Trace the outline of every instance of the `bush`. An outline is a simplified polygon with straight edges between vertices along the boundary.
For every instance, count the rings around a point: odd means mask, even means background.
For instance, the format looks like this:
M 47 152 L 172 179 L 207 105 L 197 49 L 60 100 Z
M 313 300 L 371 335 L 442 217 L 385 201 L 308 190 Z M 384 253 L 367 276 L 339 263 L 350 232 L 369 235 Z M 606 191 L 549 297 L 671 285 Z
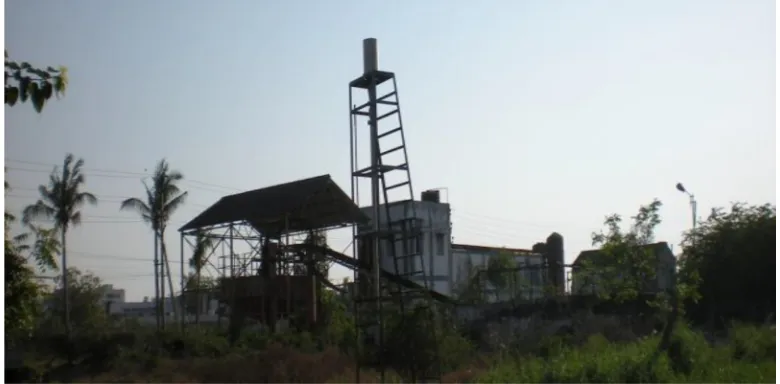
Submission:
M 757 340 L 762 335 L 768 335 L 768 330 L 745 326 L 733 328 L 732 341 L 728 345 L 712 347 L 701 334 L 681 325 L 675 332 L 672 344 L 667 353 L 658 354 L 657 349 L 660 340 L 657 336 L 644 338 L 632 343 L 614 343 L 599 335 L 591 336 L 584 345 L 577 347 L 566 346 L 556 337 L 545 342 L 549 346 L 546 355 L 522 358 L 513 357 L 504 359 L 478 378 L 479 382 L 657 382 L 775 382 L 774 335 L 763 343 Z
M 572 332 L 545 337 L 526 343 L 523 349 L 497 356 L 484 354 L 478 356 L 471 343 L 443 315 L 437 318 L 435 335 L 421 323 L 427 314 L 421 308 L 401 326 L 400 317 L 389 318 L 387 322 L 385 361 L 395 368 L 385 373 L 385 382 L 408 382 L 412 368 L 422 377 L 421 371 L 434 368 L 434 353 L 438 355 L 444 382 L 771 382 L 775 376 L 775 329 L 734 324 L 728 336 L 713 346 L 699 333 L 680 323 L 676 328 L 668 350 L 658 353 L 659 335 L 629 341 L 602 326 L 581 328 L 585 330 L 605 329 L 599 333 L 588 335 L 575 326 Z M 29 344 L 30 357 L 21 368 L 7 374 L 12 381 L 120 382 L 355 382 L 355 358 L 331 343 L 327 333 L 289 332 L 273 334 L 263 331 L 245 331 L 234 346 L 230 346 L 226 332 L 208 327 L 189 327 L 183 333 L 176 329 L 160 332 L 145 327 L 129 331 L 118 329 L 76 334 L 70 345 L 62 334 L 40 336 Z M 361 371 L 360 382 L 379 382 L 379 375 L 373 371 Z M 64 364 L 63 353 L 70 348 L 78 355 L 73 366 Z
M 443 311 L 432 313 L 428 307 L 418 305 L 404 318 L 398 315 L 388 317 L 386 324 L 385 342 L 384 361 L 391 366 L 403 377 L 409 379 L 414 374 L 419 377 L 435 376 L 437 371 L 441 373 L 456 369 L 473 356 L 473 349 L 471 344 L 453 324 Z M 435 332 L 431 331 L 430 322 L 433 322 Z
M 732 326 L 730 333 L 730 338 L 733 356 L 736 359 L 758 362 L 768 360 L 774 360 L 776 355 L 775 342 L 776 334 L 775 330 L 769 327 L 756 327 L 737 323 Z

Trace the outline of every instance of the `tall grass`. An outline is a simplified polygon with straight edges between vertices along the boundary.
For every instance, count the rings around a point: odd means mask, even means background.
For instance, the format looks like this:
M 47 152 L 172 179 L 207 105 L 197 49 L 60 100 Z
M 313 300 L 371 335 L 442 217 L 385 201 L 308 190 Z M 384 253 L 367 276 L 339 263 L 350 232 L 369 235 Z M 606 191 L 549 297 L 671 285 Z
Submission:
M 775 334 L 773 329 L 741 325 L 734 325 L 728 339 L 719 345 L 711 346 L 702 334 L 683 326 L 677 327 L 670 349 L 664 353 L 658 353 L 659 337 L 655 336 L 628 343 L 610 343 L 601 335 L 591 336 L 583 346 L 573 347 L 561 343 L 552 347 L 552 353 L 545 357 L 537 356 L 514 357 L 502 359 L 486 372 L 476 378 L 475 382 L 492 382 L 497 383 L 516 382 L 537 383 L 544 382 L 577 383 L 651 382 L 658 383 L 695 382 L 744 382 L 759 383 L 775 381 Z
M 464 341 L 452 336 L 445 338 L 440 352 L 444 361 L 449 363 L 449 373 L 444 375 L 444 382 L 524 382 L 528 383 L 551 382 L 569 383 L 612 382 L 775 382 L 775 332 L 773 328 L 742 325 L 734 325 L 727 336 L 712 346 L 702 334 L 681 325 L 676 329 L 669 350 L 658 354 L 659 336 L 652 336 L 630 341 L 598 333 L 588 336 L 567 337 L 555 336 L 538 341 L 523 340 L 514 351 L 505 351 L 499 356 L 479 354 Z M 177 332 L 135 332 L 95 335 L 81 341 L 84 356 L 74 368 L 57 367 L 41 354 L 26 379 L 16 381 L 114 382 L 354 382 L 356 368 L 352 356 L 306 332 L 272 335 L 248 332 L 232 347 L 218 331 L 190 329 L 183 335 Z M 361 371 L 361 382 L 379 382 L 379 376 L 375 371 Z M 398 374 L 388 371 L 385 382 L 404 382 Z M 48 355 L 59 355 L 55 348 Z

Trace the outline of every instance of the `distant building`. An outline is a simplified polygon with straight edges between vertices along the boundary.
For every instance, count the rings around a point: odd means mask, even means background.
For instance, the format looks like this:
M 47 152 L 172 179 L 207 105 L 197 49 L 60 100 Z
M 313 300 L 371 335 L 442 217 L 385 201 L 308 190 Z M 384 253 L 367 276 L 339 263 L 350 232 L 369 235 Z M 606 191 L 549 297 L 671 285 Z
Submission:
M 395 228 L 405 227 L 412 231 L 419 231 L 420 236 L 413 240 L 397 244 L 396 255 L 407 255 L 417 252 L 422 255 L 425 271 L 431 288 L 439 293 L 450 296 L 456 295 L 458 288 L 467 283 L 470 276 L 469 268 L 487 266 L 489 260 L 502 253 L 510 253 L 518 266 L 531 267 L 520 272 L 526 278 L 528 298 L 535 298 L 543 294 L 543 284 L 550 281 L 550 270 L 541 267 L 552 260 L 547 251 L 536 252 L 531 250 L 461 244 L 452 244 L 451 208 L 449 204 L 440 202 L 438 191 L 425 191 L 420 201 L 403 201 L 389 204 L 390 216 Z M 380 264 L 385 271 L 396 273 L 389 242 L 383 240 Z M 563 255 L 562 236 L 555 234 L 552 238 L 556 244 L 548 249 L 559 249 L 554 258 L 556 263 L 560 263 L 560 273 L 555 273 L 553 277 L 563 279 Z M 400 274 L 409 273 L 420 270 L 420 258 L 416 256 L 399 260 Z M 383 204 L 380 208 L 380 226 L 383 230 L 387 228 L 387 210 Z M 369 218 L 373 218 L 373 207 L 360 208 Z M 368 233 L 372 228 L 368 225 L 357 229 L 359 234 Z M 413 275 L 408 278 L 420 282 L 424 277 L 420 275 Z M 566 282 L 561 282 L 562 292 Z
M 108 314 L 118 314 L 122 313 L 122 306 L 125 302 L 126 293 L 124 289 L 115 289 L 113 285 L 109 284 L 102 286 L 103 294 L 100 300 L 101 305 L 107 309 Z
M 531 300 L 541 298 L 544 294 L 543 285 L 545 280 L 544 257 L 541 253 L 535 253 L 531 250 L 526 249 L 506 248 L 459 244 L 452 244 L 451 248 L 455 265 L 453 272 L 453 281 L 465 285 L 474 275 L 474 270 L 487 268 L 491 260 L 502 254 L 507 254 L 511 256 L 516 266 L 525 268 L 518 270 L 515 275 L 517 278 L 516 282 L 520 288 L 510 292 L 499 292 L 497 297 L 495 288 L 486 283 L 484 291 L 486 301 L 503 301 L 511 299 L 513 294 L 518 295 L 522 298 Z
M 125 297 L 126 293 L 124 289 L 116 289 L 110 284 L 100 286 L 101 294 L 98 303 L 103 308 L 110 314 L 122 314 L 122 306 L 125 302 Z M 44 310 L 50 310 L 53 304 L 52 300 L 46 300 L 44 306 Z M 51 296 L 54 297 L 60 297 L 63 289 L 59 288 L 54 290 Z
M 98 303 L 110 315 L 131 319 L 135 319 L 143 324 L 156 324 L 155 309 L 155 300 L 145 297 L 143 301 L 139 302 L 126 302 L 126 290 L 116 288 L 110 284 L 106 284 L 101 287 L 102 293 Z M 201 313 L 199 321 L 204 322 L 216 321 L 217 318 L 216 311 L 218 304 L 217 300 L 208 300 L 204 297 Z M 174 303 L 178 307 L 180 298 L 178 296 L 173 302 L 170 297 L 166 297 L 163 302 L 164 311 L 167 323 L 175 320 L 174 313 Z M 51 309 L 52 304 L 52 300 L 47 300 L 44 305 L 45 310 Z M 195 316 L 192 312 L 187 315 L 187 321 L 192 322 Z M 61 289 L 57 289 L 52 295 L 61 295 Z
M 573 264 L 572 279 L 572 292 L 578 294 L 598 294 L 602 288 L 599 279 L 599 270 L 614 267 L 607 255 L 600 250 L 588 250 L 580 253 Z M 676 264 L 676 260 L 667 242 L 650 243 L 642 247 L 647 250 L 655 265 L 655 276 L 647 278 L 643 293 L 657 293 L 668 290 L 672 287 Z M 586 271 L 582 268 L 586 263 L 590 265 Z M 616 271 L 618 277 L 621 271 Z

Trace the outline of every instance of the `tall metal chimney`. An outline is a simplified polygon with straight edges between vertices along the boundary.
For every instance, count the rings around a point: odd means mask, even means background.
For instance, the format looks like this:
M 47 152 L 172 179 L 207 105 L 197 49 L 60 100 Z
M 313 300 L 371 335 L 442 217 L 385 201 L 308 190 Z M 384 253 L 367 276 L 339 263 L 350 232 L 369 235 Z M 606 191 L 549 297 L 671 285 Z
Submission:
M 363 52 L 364 74 L 367 74 L 378 70 L 378 59 L 377 40 L 374 38 L 367 38 L 363 40 Z

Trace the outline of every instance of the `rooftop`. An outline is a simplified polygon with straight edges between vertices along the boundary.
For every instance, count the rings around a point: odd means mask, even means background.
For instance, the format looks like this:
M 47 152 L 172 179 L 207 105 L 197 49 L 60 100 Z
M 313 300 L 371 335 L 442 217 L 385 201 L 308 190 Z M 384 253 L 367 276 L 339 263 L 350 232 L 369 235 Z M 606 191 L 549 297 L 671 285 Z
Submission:
M 461 250 L 479 252 L 490 252 L 495 251 L 502 252 L 507 252 L 514 256 L 540 256 L 542 255 L 529 249 L 512 248 L 502 247 L 486 246 L 478 245 L 456 244 L 452 243 L 451 246 L 453 250 Z
M 604 253 L 599 249 L 593 249 L 591 250 L 582 251 L 574 261 L 573 265 L 580 265 L 583 261 L 588 260 L 594 262 L 598 262 L 600 258 L 604 256 Z M 671 250 L 667 242 L 659 242 L 643 245 L 642 248 L 649 249 L 656 255 L 667 250 L 671 253 Z
M 320 229 L 367 222 L 367 218 L 347 195 L 332 179 L 328 174 L 231 195 L 223 197 L 180 228 L 181 232 L 233 223 L 245 223 L 264 234 L 274 235 Z

